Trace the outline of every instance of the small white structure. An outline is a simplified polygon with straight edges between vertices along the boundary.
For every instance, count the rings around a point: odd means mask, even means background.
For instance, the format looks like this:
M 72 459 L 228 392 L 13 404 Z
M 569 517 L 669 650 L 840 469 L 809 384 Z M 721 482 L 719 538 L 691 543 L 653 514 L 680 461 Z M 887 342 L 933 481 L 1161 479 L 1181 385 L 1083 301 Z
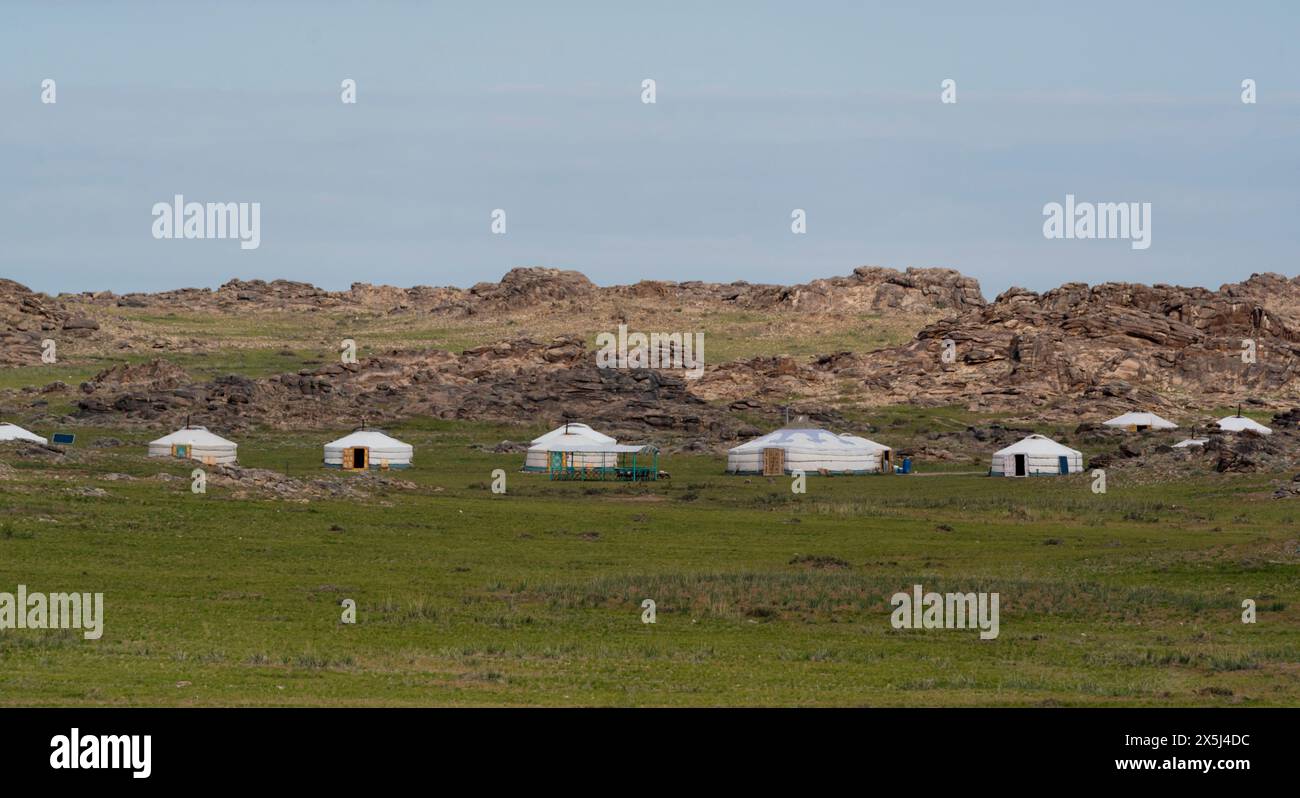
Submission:
M 337 468 L 347 471 L 355 471 L 371 469 L 405 469 L 411 466 L 414 447 L 388 435 L 381 430 L 364 428 L 324 445 L 324 467 Z
M 1042 435 L 1033 434 L 993 454 L 990 475 L 1012 477 L 1058 475 L 1077 473 L 1083 471 L 1083 460 L 1081 452 L 1062 445 Z
M 1159 430 L 1167 430 L 1176 429 L 1178 425 L 1150 412 L 1129 412 L 1103 422 L 1105 426 L 1126 429 L 1130 431 Z
M 0 442 L 23 441 L 38 443 L 43 444 L 47 444 L 47 439 L 11 423 L 0 423 Z
M 1202 447 L 1210 440 L 1207 438 L 1195 438 L 1191 439 L 1186 439 L 1176 444 L 1174 444 L 1172 448 Z
M 789 474 L 797 470 L 810 474 L 861 474 L 885 472 L 892 473 L 892 449 L 864 438 L 847 434 L 837 435 L 820 428 L 783 428 L 730 449 L 728 453 L 727 472 L 735 474 L 759 474 L 770 476 Z
M 1221 430 L 1229 432 L 1242 432 L 1247 431 L 1254 432 L 1261 435 L 1270 435 L 1273 430 L 1249 418 L 1238 415 L 1223 418 L 1218 421 L 1217 425 Z
M 183 428 L 149 443 L 148 455 L 154 457 L 170 457 L 196 460 L 208 465 L 232 464 L 236 462 L 236 444 L 210 432 L 203 426 L 188 425 Z
M 616 439 L 593 430 L 590 426 L 580 423 L 568 423 L 533 440 L 525 458 L 524 471 L 545 472 L 549 470 L 551 461 L 550 452 L 566 452 L 564 460 L 568 466 L 579 468 L 612 467 L 617 465 L 618 451 L 611 448 L 617 444 Z

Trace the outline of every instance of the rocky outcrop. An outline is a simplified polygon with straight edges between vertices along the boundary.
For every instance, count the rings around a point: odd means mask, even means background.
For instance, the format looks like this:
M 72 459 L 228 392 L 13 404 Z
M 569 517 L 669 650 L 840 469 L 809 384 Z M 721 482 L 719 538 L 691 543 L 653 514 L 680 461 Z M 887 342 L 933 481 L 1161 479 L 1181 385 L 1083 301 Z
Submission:
M 354 283 L 348 291 L 328 291 L 306 283 L 284 280 L 231 280 L 215 290 L 188 288 L 149 294 L 134 293 L 118 296 L 107 292 L 66 298 L 84 304 L 139 308 L 163 306 L 174 311 L 213 310 L 231 312 L 349 308 L 388 312 L 420 312 L 454 315 L 470 315 L 515 311 L 538 306 L 584 306 L 600 300 L 617 303 L 626 299 L 656 299 L 672 303 L 701 303 L 744 308 L 809 312 L 892 312 L 934 314 L 940 312 L 958 312 L 985 305 L 978 282 L 951 269 L 909 269 L 904 272 L 880 267 L 859 267 L 850 275 L 789 286 L 736 283 L 644 281 L 631 285 L 598 287 L 580 272 L 541 267 L 513 268 L 497 282 L 481 282 L 468 289 L 420 286 L 405 288 Z
M 42 341 L 63 329 L 69 320 L 69 313 L 60 303 L 44 295 L 33 292 L 24 286 L 11 280 L 0 278 L 0 365 L 37 365 L 41 363 Z
M 377 423 L 419 416 L 452 419 L 481 419 L 515 422 L 525 419 L 556 423 L 581 419 L 622 437 L 644 440 L 667 434 L 721 440 L 733 439 L 743 425 L 692 394 L 682 376 L 646 369 L 597 369 L 593 352 L 578 338 L 562 338 L 547 342 L 522 339 L 468 350 L 458 355 L 443 351 L 416 353 L 395 352 L 357 364 L 338 364 L 255 380 L 230 375 L 209 382 L 175 385 L 168 379 L 139 380 L 112 369 L 78 400 L 77 417 L 90 420 L 110 414 L 134 421 L 175 425 L 188 417 L 217 429 L 240 430 L 259 424 L 285 428 L 350 424 L 363 418 Z M 164 375 L 174 373 L 156 360 L 149 371 Z
M 157 390 L 177 388 L 191 381 L 186 371 L 162 359 L 155 359 L 147 364 L 121 364 L 105 369 L 80 385 L 80 390 L 88 394 L 100 391 L 121 391 L 126 389 L 147 390 Z
M 809 358 L 756 358 L 713 366 L 692 390 L 709 400 L 774 402 L 789 396 L 839 396 L 848 402 L 868 406 L 907 403 L 930 405 L 960 404 L 977 411 L 1029 412 L 1047 420 L 1078 420 L 1140 407 L 1169 411 L 1253 402 L 1260 406 L 1285 406 L 1299 400 L 1300 286 L 1271 274 L 1217 292 L 1204 289 L 1112 283 L 1096 286 L 1072 283 L 1042 294 L 1019 288 L 1009 289 L 987 305 L 975 306 L 971 297 L 966 311 L 924 326 L 911 343 L 870 352 L 843 352 Z
M 745 291 L 739 291 L 729 300 L 743 307 L 770 309 L 783 307 L 808 311 L 929 313 L 934 311 L 961 312 L 985 306 L 985 302 L 977 281 L 950 269 L 925 269 L 909 268 L 905 272 L 879 267 L 858 267 L 850 276 L 816 280 L 808 284 L 788 286 L 754 286 Z
M 597 290 L 587 277 L 579 272 L 537 267 L 512 269 L 497 283 L 479 283 L 469 290 L 469 294 L 484 303 L 500 306 L 532 305 L 550 301 L 579 299 Z
M 417 313 L 430 329 L 455 316 L 451 329 L 476 331 L 547 330 L 457 352 L 372 346 L 383 353 L 352 365 L 337 363 L 259 379 L 235 376 L 197 383 L 165 360 L 105 371 L 82 386 L 77 413 L 87 419 L 116 414 L 144 422 L 174 423 L 188 413 L 230 426 L 352 423 L 360 417 L 395 420 L 412 416 L 502 420 L 583 418 L 636 438 L 676 435 L 716 443 L 749 431 L 756 416 L 776 421 L 791 404 L 816 418 L 835 419 L 840 410 L 906 403 L 931 406 L 956 404 L 1009 417 L 1076 425 L 1140 406 L 1185 419 L 1211 408 L 1243 404 L 1275 409 L 1300 405 L 1300 279 L 1264 274 L 1214 290 L 1163 285 L 1068 283 L 1043 294 L 1015 287 L 986 303 L 976 282 L 952 270 L 860 267 L 850 275 L 788 286 L 655 281 L 600 288 L 578 272 L 535 268 L 511 270 L 498 282 L 462 288 L 398 288 L 358 283 L 339 293 L 292 281 L 233 280 L 215 290 L 191 289 L 148 295 L 86 294 L 49 299 L 6 281 L 5 331 L 29 345 L 43 334 L 129 335 L 132 347 L 190 352 L 230 344 L 219 337 L 163 338 L 146 325 L 149 315 L 189 311 L 217 314 L 199 321 L 218 330 L 225 319 L 294 310 L 296 321 L 320 335 L 306 343 L 317 352 L 333 346 L 349 320 L 366 317 L 387 328 L 389 317 Z M 734 337 L 725 313 L 780 351 L 792 329 L 805 335 L 833 322 L 840 333 L 879 318 L 900 326 L 887 336 L 836 335 L 838 340 L 908 341 L 867 351 L 845 344 L 817 356 L 770 354 L 719 361 L 708 347 L 703 378 L 689 381 L 674 371 L 597 369 L 589 341 L 626 318 L 668 329 L 681 320 Z M 147 307 L 151 313 L 114 316 L 106 307 Z M 48 403 L 33 387 L 28 404 L 34 411 Z M 407 347 L 399 331 L 390 341 Z

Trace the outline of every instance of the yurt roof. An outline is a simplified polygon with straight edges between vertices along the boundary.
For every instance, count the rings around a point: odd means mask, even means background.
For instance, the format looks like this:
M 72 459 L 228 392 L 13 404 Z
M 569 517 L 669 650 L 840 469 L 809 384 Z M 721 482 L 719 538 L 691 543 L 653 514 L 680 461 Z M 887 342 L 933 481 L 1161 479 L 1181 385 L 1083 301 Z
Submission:
M 12 423 L 5 422 L 0 424 L 0 441 L 24 440 L 43 444 L 47 442 L 46 438 L 40 436 Z
M 1134 426 L 1145 426 L 1163 429 L 1177 429 L 1177 424 L 1161 417 L 1155 413 L 1138 411 L 1132 411 L 1103 422 L 1107 426 L 1121 427 Z
M 742 452 L 770 448 L 787 448 L 799 450 L 837 451 L 844 452 L 881 449 L 886 448 L 862 438 L 851 436 L 841 436 L 819 428 L 782 428 L 732 448 L 730 452 Z
M 582 437 L 595 442 L 611 444 L 616 442 L 616 439 L 593 430 L 588 424 L 572 422 L 561 426 L 532 440 L 531 444 L 540 444 L 566 436 L 575 436 Z
M 1063 455 L 1082 455 L 1079 451 L 1067 447 L 1039 434 L 1033 434 L 1017 442 L 996 452 L 995 455 L 1033 454 L 1058 456 Z
M 549 452 L 553 451 L 566 452 L 621 453 L 633 453 L 655 448 L 650 445 L 603 443 L 569 439 L 571 440 L 558 440 L 534 445 L 529 448 L 529 452 Z
M 1228 416 L 1218 421 L 1217 424 L 1219 428 L 1226 431 L 1237 432 L 1250 430 L 1262 434 L 1271 434 L 1271 429 L 1247 417 L 1241 416 Z
M 838 436 L 842 439 L 858 445 L 861 445 L 880 450 L 890 450 L 890 447 L 860 436 L 855 436 L 847 433 L 843 433 Z
M 410 445 L 388 435 L 381 430 L 373 429 L 362 429 L 353 432 L 343 437 L 325 444 L 328 447 L 348 448 L 359 447 L 375 448 L 390 447 L 410 447 Z
M 212 433 L 202 426 L 188 426 L 151 442 L 151 444 L 163 445 L 184 444 L 211 446 L 235 446 L 235 443 Z

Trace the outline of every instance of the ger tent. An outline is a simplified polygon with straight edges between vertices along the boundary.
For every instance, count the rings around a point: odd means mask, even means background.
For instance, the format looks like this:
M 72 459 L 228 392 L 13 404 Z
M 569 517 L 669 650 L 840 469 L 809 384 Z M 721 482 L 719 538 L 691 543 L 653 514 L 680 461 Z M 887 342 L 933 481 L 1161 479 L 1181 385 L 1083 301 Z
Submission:
M 351 471 L 371 469 L 402 469 L 411 467 L 413 447 L 388 435 L 381 430 L 363 428 L 324 445 L 324 467 Z
M 1247 417 L 1237 415 L 1223 418 L 1218 421 L 1217 425 L 1221 430 L 1229 432 L 1243 432 L 1247 431 L 1254 432 L 1261 435 L 1270 435 L 1273 430 Z
M 1082 453 L 1060 444 L 1042 435 L 1033 434 L 993 454 L 990 472 L 991 476 L 1021 477 L 1025 476 L 1060 475 L 1082 472 L 1083 468 Z
M 1126 429 L 1130 431 L 1159 430 L 1167 430 L 1176 429 L 1178 425 L 1161 417 L 1154 413 L 1148 412 L 1138 412 L 1128 412 L 1104 422 L 1104 426 Z
M 529 457 L 541 452 L 546 464 L 544 468 L 552 480 L 600 480 L 653 481 L 658 479 L 658 450 L 655 446 L 611 443 L 600 443 L 569 439 L 573 436 L 563 436 L 529 448 Z
M 197 460 L 209 465 L 232 464 L 236 462 L 236 444 L 210 432 L 203 426 L 187 425 L 181 429 L 149 443 L 148 454 L 154 457 L 172 457 Z
M 573 465 L 585 467 L 606 467 L 616 465 L 617 452 L 603 451 L 599 447 L 617 444 L 614 438 L 596 431 L 586 424 L 578 423 L 568 423 L 533 440 L 525 458 L 524 471 L 546 472 L 551 464 L 547 453 L 554 450 L 573 453 Z
M 820 428 L 783 428 L 730 449 L 728 455 L 727 472 L 735 474 L 761 474 L 771 476 L 791 473 L 798 470 L 808 473 L 863 474 L 892 470 L 892 452 L 890 448 L 857 436 L 835 434 Z
M 25 441 L 43 444 L 47 444 L 47 439 L 11 423 L 0 423 L 0 442 L 21 441 Z

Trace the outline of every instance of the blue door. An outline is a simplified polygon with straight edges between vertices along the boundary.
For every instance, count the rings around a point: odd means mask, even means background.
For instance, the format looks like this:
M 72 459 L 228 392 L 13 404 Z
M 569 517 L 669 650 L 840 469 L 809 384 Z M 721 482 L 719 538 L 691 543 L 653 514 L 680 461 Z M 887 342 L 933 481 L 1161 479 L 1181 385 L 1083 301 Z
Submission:
M 1059 473 L 1064 475 L 1069 473 L 1069 460 L 1068 456 L 1059 456 Z

